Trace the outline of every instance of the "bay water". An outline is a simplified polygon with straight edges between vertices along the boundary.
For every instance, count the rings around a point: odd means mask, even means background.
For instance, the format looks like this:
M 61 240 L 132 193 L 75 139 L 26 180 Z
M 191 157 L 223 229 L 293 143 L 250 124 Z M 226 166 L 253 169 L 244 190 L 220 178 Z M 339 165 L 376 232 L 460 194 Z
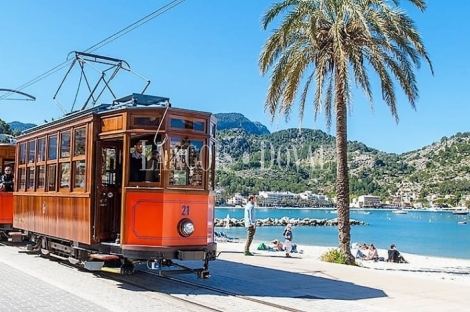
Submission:
M 355 220 L 364 221 L 368 225 L 357 225 L 351 226 L 351 243 L 373 243 L 378 249 L 388 249 L 391 243 L 395 244 L 399 251 L 420 255 L 466 259 L 470 259 L 470 221 L 468 215 L 454 215 L 450 212 L 438 211 L 426 211 L 408 210 L 408 214 L 395 214 L 390 210 L 381 209 L 359 210 L 351 209 L 350 218 Z M 336 226 L 296 226 L 293 228 L 294 242 L 300 246 L 304 245 L 329 246 L 333 247 L 338 246 L 338 230 Z M 277 219 L 284 217 L 292 219 L 334 219 L 338 215 L 331 213 L 332 208 L 312 208 L 308 209 L 296 208 L 281 208 L 277 209 L 256 207 L 256 219 L 264 219 L 268 218 Z M 282 235 L 284 228 L 280 226 L 261 226 L 256 229 L 255 241 L 268 243 L 275 239 L 283 240 Z M 215 207 L 215 218 L 224 219 L 228 216 L 232 218 L 243 219 L 244 208 L 222 207 Z M 236 237 L 246 240 L 246 229 L 242 227 L 231 227 L 228 229 L 216 227 L 216 231 L 225 232 L 231 237 Z M 458 223 L 469 221 L 468 225 Z

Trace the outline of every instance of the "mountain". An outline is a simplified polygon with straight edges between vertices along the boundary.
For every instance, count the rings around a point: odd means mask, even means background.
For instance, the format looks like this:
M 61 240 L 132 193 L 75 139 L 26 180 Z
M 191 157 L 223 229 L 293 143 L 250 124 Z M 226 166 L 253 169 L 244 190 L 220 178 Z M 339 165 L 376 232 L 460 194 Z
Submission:
M 298 193 L 307 190 L 334 196 L 336 175 L 335 148 L 335 138 L 319 130 L 305 129 L 289 129 L 261 135 L 252 133 L 252 129 L 245 129 L 238 125 L 233 128 L 226 128 L 218 132 L 218 161 L 217 184 L 228 196 L 238 193 L 245 195 L 252 193 L 256 194 L 260 191 L 287 191 Z M 470 194 L 470 133 L 458 133 L 454 136 L 449 137 L 418 150 L 401 154 L 387 153 L 371 148 L 360 142 L 348 142 L 348 158 L 350 178 L 350 189 L 351 197 L 370 194 L 380 196 L 383 201 L 401 200 L 412 204 L 418 202 L 428 206 L 430 200 L 439 205 L 459 205 L 459 200 Z
M 219 113 L 215 115 L 218 120 L 217 123 L 217 130 L 233 129 L 237 128 L 244 129 L 247 133 L 257 135 L 269 134 L 270 132 L 267 127 L 258 122 L 257 121 L 253 122 L 246 118 L 243 114 L 237 113 Z
M 12 131 L 19 131 L 21 132 L 25 130 L 36 126 L 35 124 L 29 123 L 23 123 L 18 121 L 14 121 L 9 123 L 8 123 Z

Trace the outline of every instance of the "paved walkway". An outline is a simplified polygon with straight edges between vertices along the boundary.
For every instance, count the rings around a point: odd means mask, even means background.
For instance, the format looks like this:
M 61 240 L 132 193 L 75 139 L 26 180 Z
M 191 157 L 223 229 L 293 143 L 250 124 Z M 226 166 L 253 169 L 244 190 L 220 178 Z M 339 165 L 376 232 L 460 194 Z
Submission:
M 125 312 L 188 311 L 200 312 L 206 310 L 176 300 L 166 295 L 142 290 L 141 288 L 100 277 L 90 272 L 84 272 L 74 267 L 69 266 L 34 255 L 18 253 L 19 248 L 6 246 L 0 243 L 0 277 L 1 283 L 0 312 L 21 311 L 32 311 L 47 312 L 51 311 L 92 312 L 121 311 Z
M 283 258 L 282 253 L 270 252 L 259 252 L 251 258 L 242 254 L 243 244 L 220 244 L 218 249 L 223 251 L 218 260 L 211 263 L 211 279 L 198 282 L 261 300 L 268 301 L 306 311 L 466 311 L 470 305 L 470 285 L 449 280 L 442 280 L 413 273 L 409 274 L 376 270 L 325 263 L 311 258 Z M 157 292 L 150 292 L 88 273 L 35 256 L 19 253 L 17 248 L 0 245 L 0 276 L 2 280 L 2 296 L 0 296 L 0 311 L 183 311 L 201 311 L 205 310 L 175 300 L 164 294 Z M 197 296 L 199 302 L 229 311 L 259 311 L 259 306 L 255 308 L 254 304 L 240 299 L 240 303 L 235 306 L 224 306 L 225 296 L 215 296 L 202 292 L 186 293 L 182 290 L 175 290 L 173 295 L 189 298 Z M 177 277 L 196 281 L 195 275 L 185 275 Z

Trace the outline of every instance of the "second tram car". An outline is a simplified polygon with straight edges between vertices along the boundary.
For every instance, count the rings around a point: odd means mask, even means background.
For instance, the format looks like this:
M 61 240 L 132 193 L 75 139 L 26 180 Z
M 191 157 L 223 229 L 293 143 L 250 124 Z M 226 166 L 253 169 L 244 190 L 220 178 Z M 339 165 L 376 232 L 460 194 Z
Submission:
M 28 130 L 17 139 L 15 187 L 13 197 L 13 227 L 21 230 L 35 243 L 31 248 L 43 254 L 69 261 L 90 270 L 100 270 L 124 274 L 131 273 L 140 266 L 156 269 L 161 275 L 194 272 L 201 278 L 209 278 L 209 261 L 216 259 L 216 244 L 214 240 L 214 216 L 215 142 L 216 120 L 213 114 L 171 107 L 169 98 L 139 94 L 132 94 L 109 103 L 66 115 L 62 118 Z M 202 261 L 201 267 L 193 268 L 182 264 L 186 260 Z
M 10 232 L 12 230 L 13 218 L 13 196 L 12 192 L 7 192 L 3 189 L 0 189 L 0 234 L 8 237 L 7 232 Z M 0 178 L 4 172 L 6 167 L 11 168 L 9 169 L 14 170 L 15 152 L 15 144 L 0 143 Z M 1 179 L 0 182 L 1 185 Z

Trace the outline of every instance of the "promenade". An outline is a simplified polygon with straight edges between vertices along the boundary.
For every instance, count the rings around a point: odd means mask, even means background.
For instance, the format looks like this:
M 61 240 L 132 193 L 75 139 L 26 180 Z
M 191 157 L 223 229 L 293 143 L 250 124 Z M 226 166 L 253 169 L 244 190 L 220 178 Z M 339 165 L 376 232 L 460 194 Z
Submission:
M 218 245 L 221 252 L 218 260 L 211 263 L 212 278 L 204 281 L 197 280 L 194 275 L 185 275 L 178 278 L 197 282 L 208 286 L 226 289 L 240 295 L 289 307 L 300 311 L 465 311 L 470 304 L 470 282 L 466 279 L 452 278 L 452 274 L 443 276 L 430 272 L 421 272 L 417 269 L 400 271 L 396 264 L 383 263 L 382 267 L 368 268 L 347 266 L 321 262 L 307 252 L 303 254 L 294 254 L 294 258 L 284 258 L 282 252 L 255 251 L 255 256 L 251 257 L 242 255 L 243 243 L 223 243 Z M 18 248 L 0 245 L 0 274 L 2 281 L 2 295 L 0 299 L 0 311 L 208 311 L 203 307 L 192 306 L 168 297 L 168 292 L 183 298 L 194 298 L 201 304 L 224 311 L 259 311 L 264 309 L 249 301 L 242 301 L 232 304 L 226 296 L 186 290 L 182 287 L 168 290 L 150 291 L 127 285 L 36 256 L 18 253 Z M 457 274 L 470 274 L 470 267 L 460 267 Z M 263 311 L 277 311 L 273 308 L 266 307 Z M 395 266 L 384 269 L 386 265 Z

